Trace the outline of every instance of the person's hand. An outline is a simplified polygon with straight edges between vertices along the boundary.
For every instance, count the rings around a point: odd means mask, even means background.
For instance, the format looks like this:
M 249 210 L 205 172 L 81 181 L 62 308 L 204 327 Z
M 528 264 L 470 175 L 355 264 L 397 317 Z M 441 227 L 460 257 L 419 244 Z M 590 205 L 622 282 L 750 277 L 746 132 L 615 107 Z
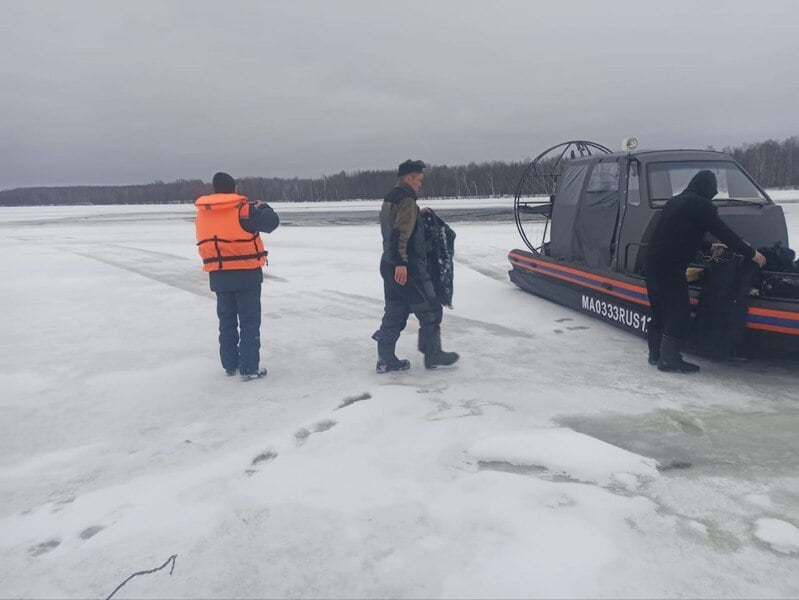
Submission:
M 761 269 L 766 265 L 766 259 L 764 255 L 758 251 L 756 251 L 755 254 L 752 259 L 755 263 L 756 262 Z
M 261 200 L 257 200 L 252 203 L 252 204 L 254 208 L 258 208 L 262 206 L 265 203 Z
M 724 251 L 727 247 L 725 244 L 718 242 L 711 244 L 711 254 L 714 258 L 720 256 Z
M 407 267 L 405 266 L 399 265 L 395 267 L 395 271 L 394 278 L 395 282 L 401 286 L 405 285 L 407 281 Z
M 420 209 L 421 214 L 422 213 L 431 213 L 433 212 L 431 208 L 427 207 L 424 207 Z

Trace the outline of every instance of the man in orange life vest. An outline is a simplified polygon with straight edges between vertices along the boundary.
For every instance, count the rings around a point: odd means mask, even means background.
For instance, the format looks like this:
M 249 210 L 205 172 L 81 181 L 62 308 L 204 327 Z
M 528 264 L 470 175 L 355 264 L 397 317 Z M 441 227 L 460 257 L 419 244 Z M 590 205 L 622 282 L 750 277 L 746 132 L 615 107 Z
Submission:
M 270 206 L 263 202 L 249 203 L 247 198 L 237 194 L 236 182 L 228 173 L 215 173 L 213 180 L 214 193 L 197 199 L 196 234 L 198 250 L 203 262 L 203 270 L 209 273 L 210 289 L 216 293 L 219 331 L 220 358 L 227 375 L 232 376 L 238 372 L 244 381 L 265 377 L 267 370 L 260 367 L 260 340 L 262 267 L 266 264 L 266 253 L 259 232 L 271 233 L 279 226 L 279 218 Z

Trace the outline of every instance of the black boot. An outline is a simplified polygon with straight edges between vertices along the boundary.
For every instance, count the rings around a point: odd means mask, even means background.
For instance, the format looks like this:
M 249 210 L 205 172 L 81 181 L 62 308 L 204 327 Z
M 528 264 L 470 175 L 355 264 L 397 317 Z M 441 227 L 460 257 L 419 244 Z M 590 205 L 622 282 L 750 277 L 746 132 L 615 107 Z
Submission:
M 455 352 L 447 352 L 442 350 L 441 343 L 440 329 L 438 327 L 433 331 L 423 333 L 420 329 L 419 347 L 424 354 L 424 362 L 425 368 L 430 369 L 440 366 L 448 366 L 453 364 L 458 361 L 459 355 Z
M 680 353 L 682 341 L 665 335 L 662 336 L 660 359 L 657 366 L 660 371 L 668 372 L 691 373 L 695 373 L 700 371 L 700 366 L 684 361 Z
M 386 373 L 392 371 L 400 371 L 410 369 L 410 362 L 405 359 L 400 359 L 395 356 L 395 343 L 391 343 L 378 341 L 378 360 L 376 364 L 376 372 L 380 374 Z
M 660 359 L 661 353 L 662 331 L 650 326 L 647 331 L 648 347 L 649 348 L 648 363 L 652 365 L 657 365 Z

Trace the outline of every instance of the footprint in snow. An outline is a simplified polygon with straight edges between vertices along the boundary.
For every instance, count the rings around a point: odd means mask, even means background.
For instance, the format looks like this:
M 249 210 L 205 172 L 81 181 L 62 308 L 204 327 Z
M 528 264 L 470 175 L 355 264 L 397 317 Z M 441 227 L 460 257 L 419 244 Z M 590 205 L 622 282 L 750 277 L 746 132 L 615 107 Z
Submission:
M 591 328 L 587 326 L 567 326 L 565 329 L 569 331 L 573 331 L 586 330 Z M 554 333 L 558 334 L 562 334 L 565 333 L 563 329 L 553 329 Z
M 313 432 L 323 432 L 328 430 L 335 426 L 337 422 L 333 420 L 324 420 L 314 424 L 313 428 Z
M 81 531 L 79 535 L 82 540 L 87 540 L 94 536 L 105 528 L 105 526 L 99 525 L 93 525 Z
M 335 420 L 326 419 L 316 423 L 309 428 L 303 427 L 296 431 L 294 434 L 295 441 L 298 446 L 302 446 L 313 433 L 317 433 L 327 431 L 337 424 Z
M 31 556 L 36 557 L 51 551 L 60 545 L 61 541 L 55 538 L 31 547 L 28 551 Z
M 307 428 L 304 427 L 297 430 L 294 434 L 295 441 L 298 446 L 302 446 L 311 434 L 311 432 Z
M 65 508 L 65 505 L 73 503 L 77 498 L 74 496 L 68 496 L 57 500 L 53 502 L 53 507 L 51 511 L 53 513 L 59 512 Z
M 442 386 L 431 388 L 421 388 L 416 390 L 416 393 L 422 394 L 433 393 L 441 393 L 445 391 L 448 387 L 448 385 L 442 385 Z
M 559 323 L 568 322 L 573 320 L 572 318 L 564 317 L 565 318 L 556 319 L 555 322 Z
M 259 465 L 273 461 L 278 455 L 276 451 L 270 450 L 266 450 L 254 458 L 251 462 L 250 468 L 244 472 L 249 476 L 254 474 L 259 470 L 256 468 Z
M 341 409 L 351 405 L 357 402 L 367 400 L 373 398 L 369 392 L 365 392 L 358 395 L 349 396 L 343 399 L 335 410 Z

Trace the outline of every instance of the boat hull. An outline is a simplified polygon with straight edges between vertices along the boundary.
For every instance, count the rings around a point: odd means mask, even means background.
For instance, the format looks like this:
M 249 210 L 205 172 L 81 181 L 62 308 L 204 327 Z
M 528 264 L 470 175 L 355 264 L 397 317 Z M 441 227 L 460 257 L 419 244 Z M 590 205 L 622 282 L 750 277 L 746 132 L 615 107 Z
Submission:
M 510 280 L 523 290 L 558 303 L 645 338 L 651 311 L 643 277 L 604 272 L 553 260 L 521 250 L 513 250 L 507 255 L 513 268 L 509 272 Z M 749 305 L 743 346 L 748 356 L 799 358 L 799 301 L 761 298 L 752 298 Z M 690 287 L 691 305 L 698 305 L 700 289 Z

